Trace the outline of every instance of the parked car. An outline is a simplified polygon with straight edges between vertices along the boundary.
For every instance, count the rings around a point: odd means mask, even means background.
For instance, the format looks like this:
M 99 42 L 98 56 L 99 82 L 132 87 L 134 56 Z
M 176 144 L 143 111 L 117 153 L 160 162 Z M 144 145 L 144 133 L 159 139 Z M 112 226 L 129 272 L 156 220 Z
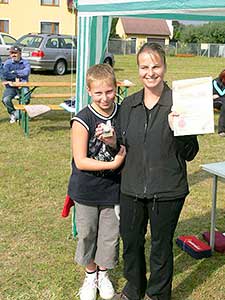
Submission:
M 0 56 L 3 63 L 9 56 L 9 50 L 10 46 L 16 43 L 16 39 L 10 35 L 6 33 L 0 32 Z
M 53 71 L 57 75 L 62 75 L 72 68 L 74 71 L 76 68 L 76 63 L 77 41 L 76 37 L 70 35 L 52 34 L 44 34 L 40 33 L 36 34 L 30 33 L 21 37 L 17 41 L 17 45 L 22 48 L 22 57 L 26 59 L 30 62 L 31 69 L 42 70 L 49 70 Z M 105 54 L 104 62 L 110 63 L 113 67 L 114 63 L 114 57 L 110 52 Z
M 107 63 L 111 65 L 113 68 L 115 64 L 115 59 L 113 53 L 109 52 L 106 52 L 104 56 L 104 60 L 103 63 Z

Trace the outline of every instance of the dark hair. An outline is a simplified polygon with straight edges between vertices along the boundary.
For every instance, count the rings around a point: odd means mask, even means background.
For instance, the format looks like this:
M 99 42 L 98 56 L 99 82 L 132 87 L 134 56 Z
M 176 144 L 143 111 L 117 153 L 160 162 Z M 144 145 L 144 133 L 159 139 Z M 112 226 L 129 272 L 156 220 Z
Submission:
M 144 52 L 150 53 L 155 52 L 160 56 L 163 61 L 163 62 L 166 67 L 166 56 L 165 52 L 163 48 L 160 44 L 151 42 L 146 42 L 148 43 L 143 44 L 141 48 L 139 50 L 137 54 L 137 64 L 139 64 L 139 55 Z
M 219 75 L 219 77 L 223 84 L 225 85 L 225 68 L 224 71 L 223 69 Z

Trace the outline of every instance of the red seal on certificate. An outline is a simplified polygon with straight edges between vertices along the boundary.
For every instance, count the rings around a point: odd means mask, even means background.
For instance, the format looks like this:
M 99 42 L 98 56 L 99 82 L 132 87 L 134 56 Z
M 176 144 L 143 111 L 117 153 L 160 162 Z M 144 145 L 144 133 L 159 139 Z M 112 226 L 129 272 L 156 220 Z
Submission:
M 178 120 L 178 125 L 180 128 L 184 128 L 186 126 L 186 122 L 185 122 L 184 118 L 180 118 L 179 122 Z

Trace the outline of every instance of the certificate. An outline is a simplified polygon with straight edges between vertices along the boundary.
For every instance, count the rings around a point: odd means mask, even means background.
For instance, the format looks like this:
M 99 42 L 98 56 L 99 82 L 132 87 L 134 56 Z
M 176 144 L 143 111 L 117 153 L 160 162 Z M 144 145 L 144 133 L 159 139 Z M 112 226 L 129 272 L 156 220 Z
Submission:
M 214 119 L 213 102 L 212 79 L 211 77 L 203 77 L 201 78 L 190 79 L 174 81 L 173 80 L 172 85 L 173 105 L 172 110 L 178 113 L 180 115 L 178 117 L 174 117 L 174 136 L 202 134 L 213 133 L 214 131 Z

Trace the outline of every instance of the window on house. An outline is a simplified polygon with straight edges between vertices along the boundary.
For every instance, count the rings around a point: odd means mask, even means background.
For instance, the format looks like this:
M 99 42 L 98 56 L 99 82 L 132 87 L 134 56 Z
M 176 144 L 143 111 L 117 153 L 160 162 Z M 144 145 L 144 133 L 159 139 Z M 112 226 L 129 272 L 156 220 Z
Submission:
M 59 6 L 59 0 L 41 0 L 41 5 L 46 5 L 55 6 Z
M 51 22 L 41 22 L 41 33 L 49 33 L 58 34 L 59 32 L 59 23 Z
M 0 20 L 0 32 L 10 33 L 9 32 L 9 21 L 7 20 Z
M 0 4 L 3 3 L 4 4 L 8 4 L 9 2 L 9 0 L 0 0 Z
M 164 47 L 165 45 L 165 38 L 159 38 L 151 37 L 147 37 L 147 42 L 152 42 L 157 43 Z

